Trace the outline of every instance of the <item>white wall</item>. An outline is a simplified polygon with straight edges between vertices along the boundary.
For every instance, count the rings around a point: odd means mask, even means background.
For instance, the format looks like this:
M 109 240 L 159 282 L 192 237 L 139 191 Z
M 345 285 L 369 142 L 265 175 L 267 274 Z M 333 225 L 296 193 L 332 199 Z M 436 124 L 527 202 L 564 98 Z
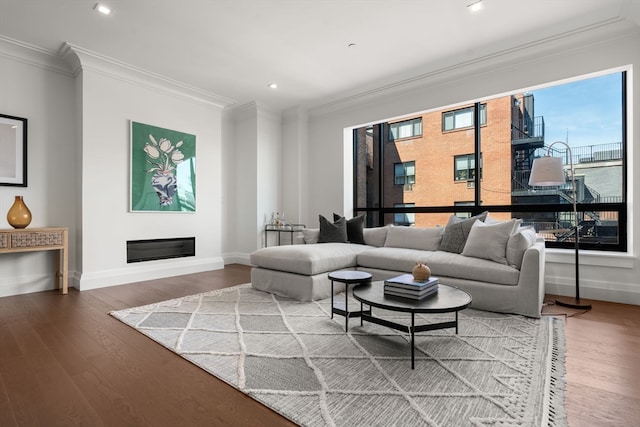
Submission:
M 0 186 L 0 228 L 11 228 L 6 221 L 6 214 L 13 203 L 16 195 L 22 195 L 33 216 L 29 228 L 51 226 L 69 227 L 72 242 L 76 237 L 76 217 L 77 195 L 75 189 L 77 169 L 76 153 L 79 145 L 76 134 L 75 97 L 74 81 L 64 63 L 58 61 L 54 53 L 29 51 L 0 40 L 0 113 L 28 119 L 28 187 Z M 0 254 L 0 296 L 54 289 L 54 252 L 34 252 L 19 254 Z M 76 262 L 76 248 L 71 245 L 69 261 L 72 269 Z
M 12 204 L 15 195 L 23 195 L 33 214 L 31 227 L 64 226 L 70 229 L 70 286 L 86 289 L 222 268 L 222 139 L 222 110 L 226 104 L 213 95 L 155 75 L 149 75 L 93 53 L 68 45 L 60 55 L 0 38 L 0 112 L 28 118 L 28 188 L 0 186 L 0 228 L 9 228 L 4 214 Z M 196 213 L 129 213 L 129 124 L 131 120 L 196 134 L 197 175 L 196 190 Z M 54 253 L 35 252 L 22 254 L 1 254 L 0 259 L 0 296 L 45 290 L 54 288 Z M 126 263 L 126 240 L 196 236 L 196 257 L 131 264 Z
M 516 49 L 464 64 L 451 65 L 428 73 L 419 78 L 346 99 L 311 108 L 309 114 L 309 153 L 310 197 L 305 220 L 311 226 L 317 225 L 317 213 L 329 214 L 333 211 L 350 214 L 352 210 L 350 203 L 351 183 L 343 174 L 344 168 L 351 165 L 350 150 L 345 148 L 345 129 L 398 116 L 524 89 L 530 89 L 538 85 L 615 68 L 631 66 L 629 73 L 629 86 L 631 91 L 629 99 L 628 170 L 628 191 L 630 212 L 634 212 L 634 201 L 640 198 L 638 186 L 634 185 L 640 174 L 636 165 L 640 165 L 639 134 L 633 129 L 640 129 L 639 107 L 640 34 L 637 27 L 623 21 L 606 25 Z M 640 216 L 636 214 L 629 217 L 629 254 L 581 251 L 581 297 L 640 304 L 640 265 L 638 258 Z M 548 250 L 546 278 L 547 292 L 568 295 L 574 295 L 573 252 L 564 250 Z
M 169 89 L 169 81 L 159 85 L 148 83 L 154 80 L 112 64 L 102 58 L 73 50 L 79 55 L 81 66 L 78 78 L 82 78 L 82 194 L 82 237 L 81 241 L 82 263 L 78 266 L 80 290 L 222 268 L 222 161 L 221 138 L 222 108 L 205 100 Z M 129 212 L 130 136 L 130 120 L 196 135 L 196 213 Z M 126 244 L 127 240 L 185 237 L 196 236 L 196 257 L 190 257 L 130 264 L 126 263 Z

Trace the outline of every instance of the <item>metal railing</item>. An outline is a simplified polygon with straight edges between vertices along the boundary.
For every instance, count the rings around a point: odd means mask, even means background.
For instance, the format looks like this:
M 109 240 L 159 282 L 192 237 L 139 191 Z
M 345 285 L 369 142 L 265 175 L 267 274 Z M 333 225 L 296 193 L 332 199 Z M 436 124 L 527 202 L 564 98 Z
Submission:
M 520 140 L 530 138 L 544 138 L 545 132 L 545 125 L 543 116 L 533 117 L 533 120 L 521 119 L 515 120 L 512 124 L 512 139 L 516 140 Z
M 579 164 L 607 161 L 611 161 L 622 160 L 623 156 L 622 146 L 622 142 L 602 144 L 595 145 L 571 147 L 572 157 L 574 165 Z M 555 157 L 559 157 L 563 158 L 563 165 L 569 165 L 570 163 L 567 149 L 557 149 L 553 148 L 550 154 Z M 535 157 L 541 157 L 547 155 L 547 147 L 536 149 Z

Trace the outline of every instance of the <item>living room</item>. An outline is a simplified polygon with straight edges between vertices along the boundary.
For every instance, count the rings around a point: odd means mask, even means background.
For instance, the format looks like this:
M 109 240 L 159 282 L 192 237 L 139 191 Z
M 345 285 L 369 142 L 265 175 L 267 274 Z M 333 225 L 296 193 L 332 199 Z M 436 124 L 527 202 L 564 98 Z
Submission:
M 640 217 L 632 210 L 639 197 L 637 165 L 640 161 L 638 146 L 640 122 L 640 90 L 636 83 L 640 59 L 640 22 L 638 1 L 621 1 L 599 16 L 580 16 L 513 43 L 501 40 L 455 57 L 441 57 L 427 66 L 403 71 L 391 80 L 359 85 L 318 99 L 300 100 L 280 108 L 252 98 L 238 105 L 234 99 L 116 60 L 117 46 L 110 52 L 93 52 L 80 41 L 66 40 L 55 49 L 43 48 L 5 33 L 5 12 L 0 31 L 0 114 L 28 118 L 28 186 L 22 187 L 0 186 L 0 212 L 7 213 L 17 195 L 22 195 L 34 217 L 29 227 L 68 227 L 70 285 L 81 291 L 220 269 L 229 264 L 249 264 L 249 254 L 263 245 L 262 230 L 272 211 L 285 212 L 288 220 L 317 227 L 317 215 L 335 212 L 352 215 L 352 129 L 364 124 L 558 82 L 615 70 L 628 71 L 627 141 L 628 252 L 582 251 L 580 259 L 582 297 L 590 299 L 640 305 L 640 264 L 636 248 L 640 246 Z M 197 212 L 185 214 L 143 213 L 130 211 L 130 121 L 139 121 L 197 135 Z M 47 253 L 3 254 L 0 258 L 0 297 L 53 290 L 53 257 Z M 160 262 L 130 264 L 126 262 L 126 242 L 131 240 L 178 237 L 196 236 L 196 256 Z M 574 295 L 573 252 L 549 248 L 546 259 L 546 293 L 570 296 Z

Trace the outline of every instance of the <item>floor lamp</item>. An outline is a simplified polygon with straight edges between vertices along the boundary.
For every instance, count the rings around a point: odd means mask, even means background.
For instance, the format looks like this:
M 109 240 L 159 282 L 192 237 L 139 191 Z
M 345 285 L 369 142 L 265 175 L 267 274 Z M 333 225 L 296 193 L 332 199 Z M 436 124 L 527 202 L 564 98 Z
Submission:
M 566 180 L 561 157 L 551 157 L 551 150 L 554 145 L 560 144 L 566 147 L 568 154 L 571 172 L 573 211 L 575 224 L 575 302 L 571 303 L 556 301 L 557 305 L 576 309 L 591 310 L 591 305 L 581 304 L 580 300 L 579 277 L 579 228 L 577 212 L 577 196 L 575 174 L 571 150 L 568 144 L 562 141 L 556 141 L 548 147 L 546 156 L 534 160 L 529 181 L 529 186 L 557 186 L 565 184 Z

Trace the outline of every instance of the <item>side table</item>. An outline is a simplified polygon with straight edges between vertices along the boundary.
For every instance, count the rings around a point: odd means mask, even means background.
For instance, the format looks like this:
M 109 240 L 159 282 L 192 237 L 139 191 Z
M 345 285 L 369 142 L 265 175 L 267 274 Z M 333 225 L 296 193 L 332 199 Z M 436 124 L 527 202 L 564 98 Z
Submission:
M 328 277 L 331 281 L 331 319 L 334 313 L 345 317 L 345 331 L 348 332 L 348 319 L 351 317 L 361 317 L 363 313 L 371 315 L 371 309 L 365 310 L 349 311 L 348 304 L 348 293 L 349 285 L 353 284 L 355 286 L 371 282 L 372 275 L 366 272 L 350 270 L 341 270 L 328 273 Z M 345 294 L 344 309 L 338 304 L 340 303 L 334 304 L 334 282 L 345 283 Z
M 295 232 L 300 232 L 307 227 L 303 224 L 285 224 L 283 225 L 267 224 L 264 229 L 265 233 L 265 247 L 268 247 L 269 243 L 269 233 L 274 231 L 277 235 L 277 245 L 279 246 L 281 242 L 281 233 L 290 233 L 290 244 L 293 244 L 293 237 Z

